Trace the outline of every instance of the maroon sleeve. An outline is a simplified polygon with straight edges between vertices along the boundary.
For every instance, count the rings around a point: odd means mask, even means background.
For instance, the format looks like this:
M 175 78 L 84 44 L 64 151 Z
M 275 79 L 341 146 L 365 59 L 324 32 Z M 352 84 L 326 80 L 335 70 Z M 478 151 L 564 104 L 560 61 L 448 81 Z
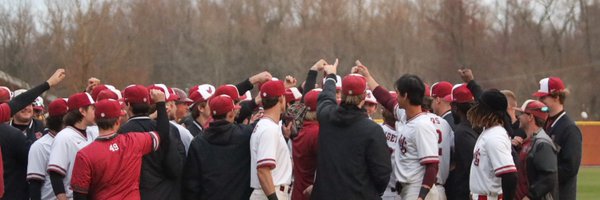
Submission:
M 4 179 L 3 175 L 4 173 L 3 164 L 2 153 L 0 148 L 0 198 L 2 198 L 4 194 Z
M 0 104 L 0 123 L 3 123 L 9 121 L 11 117 L 11 110 L 9 104 L 5 103 L 1 103 L 3 104 Z
M 158 150 L 158 148 L 160 144 L 160 137 L 156 132 L 152 131 L 151 132 L 143 133 L 135 133 L 133 134 L 129 133 L 133 139 L 135 141 L 133 145 L 137 147 L 138 147 L 143 156 L 154 151 Z
M 438 163 L 431 163 L 425 165 L 426 170 L 424 176 L 423 180 L 422 185 L 428 186 L 430 188 L 432 187 L 436 180 L 436 178 L 438 171 L 439 168 Z
M 88 194 L 89 188 L 91 183 L 92 175 L 91 165 L 85 157 L 84 154 L 83 155 L 81 151 L 79 152 L 78 152 L 75 160 L 74 165 L 71 183 L 72 188 L 74 192 L 78 192 L 84 194 Z
M 384 106 L 384 108 L 393 113 L 395 113 L 394 110 L 397 104 L 397 99 L 393 98 L 393 97 L 389 92 L 389 91 L 382 86 L 377 86 L 372 92 L 378 102 Z

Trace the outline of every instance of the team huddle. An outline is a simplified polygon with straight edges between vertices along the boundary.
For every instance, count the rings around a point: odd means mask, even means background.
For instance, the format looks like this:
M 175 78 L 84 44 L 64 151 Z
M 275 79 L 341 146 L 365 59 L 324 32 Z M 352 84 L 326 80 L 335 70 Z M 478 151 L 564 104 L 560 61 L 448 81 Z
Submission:
M 380 85 L 366 67 L 359 60 L 348 75 L 341 76 L 337 74 L 338 59 L 332 65 L 320 59 L 308 71 L 306 80 L 300 84 L 292 75 L 279 80 L 267 72 L 261 72 L 235 84 L 226 84 L 218 87 L 208 84 L 195 85 L 186 91 L 161 84 L 144 85 L 134 84 L 119 90 L 92 77 L 85 91 L 73 94 L 67 98 L 57 98 L 45 107 L 40 95 L 63 80 L 67 73 L 61 68 L 44 83 L 31 89 L 12 92 L 7 87 L 0 87 L 0 180 L 0 199 L 37 200 L 64 199 L 140 199 L 149 200 L 186 199 L 240 199 L 263 200 L 307 199 L 468 200 L 576 199 L 577 175 L 581 158 L 582 139 L 580 130 L 564 111 L 564 103 L 569 91 L 557 76 L 542 79 L 533 99 L 527 100 L 520 106 L 511 90 L 484 89 L 476 82 L 470 69 L 459 69 L 458 74 L 463 82 L 458 84 L 442 81 L 428 85 L 417 75 L 405 74 L 396 80 L 393 92 Z M 372 118 L 380 110 L 383 123 L 376 123 Z M 254 98 L 251 91 L 256 87 L 258 91 Z

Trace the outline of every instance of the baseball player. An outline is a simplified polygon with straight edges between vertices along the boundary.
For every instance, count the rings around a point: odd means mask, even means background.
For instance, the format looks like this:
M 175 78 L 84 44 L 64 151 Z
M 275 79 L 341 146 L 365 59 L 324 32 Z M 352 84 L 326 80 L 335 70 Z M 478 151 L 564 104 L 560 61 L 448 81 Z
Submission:
M 74 200 L 87 199 L 140 199 L 140 193 L 138 188 L 142 162 L 142 156 L 160 148 L 168 148 L 169 132 L 169 123 L 165 105 L 165 94 L 157 90 L 151 90 L 152 99 L 156 102 L 157 115 L 157 125 L 156 132 L 132 132 L 125 134 L 118 134 L 117 131 L 121 123 L 118 118 L 122 117 L 127 113 L 121 109 L 121 105 L 118 101 L 110 99 L 106 100 L 102 100 L 96 103 L 95 120 L 99 128 L 99 136 L 89 145 L 77 152 L 76 159 L 74 163 L 73 176 L 71 183 L 74 193 Z
M 294 183 L 292 195 L 294 199 L 304 200 L 309 198 L 303 194 L 304 190 L 314 183 L 315 172 L 316 172 L 319 129 L 319 124 L 316 118 L 317 104 L 317 98 L 322 89 L 313 89 L 304 96 L 304 102 L 308 110 L 304 118 L 304 122 L 302 128 L 292 142 L 292 154 L 294 163 L 293 167 Z
M 392 169 L 395 169 L 395 164 L 394 160 L 395 160 L 394 154 L 397 149 L 398 145 L 398 135 L 396 129 L 396 119 L 393 113 L 386 109 L 382 107 L 381 111 L 384 122 L 381 125 L 384 132 L 386 136 L 387 143 L 390 150 L 391 158 Z M 391 173 L 389 183 L 382 197 L 383 200 L 399 200 L 400 198 L 398 189 L 396 185 L 397 180 L 394 173 Z M 389 91 L 390 95 L 394 98 L 397 98 L 397 93 L 393 91 Z
M 435 189 L 437 190 L 437 199 L 442 200 L 446 200 L 446 195 L 444 186 L 449 174 L 451 158 L 452 151 L 454 144 L 454 133 L 450 124 L 446 120 L 439 116 L 432 113 L 427 113 L 434 125 L 436 129 L 435 130 L 438 135 L 438 141 L 437 139 L 438 148 L 439 162 L 438 167 L 439 169 L 436 177 L 436 185 Z
M 176 122 L 176 113 L 177 111 L 176 102 L 179 98 L 175 93 L 175 91 L 171 88 L 169 88 L 163 84 L 155 84 L 148 87 L 149 90 L 156 89 L 161 91 L 165 94 L 166 98 L 166 105 L 168 116 L 170 122 L 177 130 L 181 139 L 181 141 L 185 148 L 186 156 L 193 137 L 189 130 L 184 127 Z
M 54 193 L 59 200 L 72 198 L 72 190 L 70 185 L 76 153 L 81 149 L 91 143 L 98 135 L 98 130 L 94 123 L 94 102 L 88 93 L 83 92 L 74 94 L 67 99 L 68 111 L 64 117 L 64 123 L 66 127 L 57 134 L 52 145 L 47 170 L 50 175 L 51 182 Z
M 439 135 L 435 125 L 436 120 L 422 110 L 422 106 L 425 92 L 425 85 L 419 77 L 412 75 L 403 75 L 400 79 L 396 81 L 396 89 L 398 93 L 398 97 L 396 102 L 385 88 L 381 87 L 370 74 L 367 68 L 358 61 L 356 66 L 351 71 L 363 74 L 367 79 L 368 85 L 373 91 L 376 98 L 381 101 L 382 105 L 387 109 L 395 112 L 397 118 L 401 125 L 396 127 L 399 137 L 398 148 L 395 152 L 395 165 L 394 172 L 398 182 L 398 187 L 401 191 L 400 195 L 402 199 L 438 199 L 438 192 L 435 188 L 435 181 L 438 173 L 439 161 Z
M 474 127 L 479 127 L 484 129 L 477 140 L 474 148 L 473 157 L 470 173 L 470 184 L 471 198 L 475 200 L 490 200 L 513 199 L 515 192 L 517 182 L 516 169 L 511 153 L 511 144 L 509 136 L 503 125 L 510 122 L 506 112 L 507 106 L 507 101 L 505 96 L 498 90 L 492 89 L 482 93 L 480 97 L 479 104 L 472 108 L 467 115 L 469 120 Z
M 189 120 L 184 120 L 184 123 L 193 136 L 201 135 L 205 127 L 207 127 L 210 120 L 211 115 L 208 106 L 208 99 L 213 96 L 215 91 L 215 87 L 209 84 L 205 84 L 201 85 L 195 86 L 190 90 L 189 98 L 194 102 L 190 107 L 191 113 Z
M 49 200 L 56 199 L 56 196 L 54 195 L 51 183 L 50 176 L 47 171 L 48 162 L 51 148 L 57 133 L 63 129 L 63 117 L 67 112 L 68 108 L 67 101 L 62 98 L 58 98 L 48 105 L 48 113 L 49 115 L 46 119 L 47 128 L 44 136 L 36 141 L 31 147 L 29 153 L 27 171 L 27 179 L 29 182 L 29 192 L 31 200 Z
M 434 113 L 439 116 L 445 119 L 452 128 L 453 131 L 455 129 L 455 125 L 453 117 L 451 113 L 451 107 L 450 103 L 451 103 L 450 99 L 451 93 L 453 86 L 452 84 L 446 81 L 441 81 L 435 83 L 431 86 L 430 95 L 433 99 L 432 105 L 431 106 Z
M 371 120 L 372 118 L 372 117 L 377 111 L 378 106 L 377 101 L 373 94 L 371 90 L 366 90 L 365 102 L 364 107 L 367 112 L 367 116 L 368 115 Z
M 277 199 L 285 200 L 289 198 L 292 173 L 292 165 L 291 156 L 280 125 L 279 125 L 281 113 L 285 110 L 286 101 L 285 100 L 285 89 L 283 81 L 268 81 L 261 86 L 260 95 L 262 99 L 262 103 L 265 110 L 263 118 L 259 120 L 250 139 L 251 169 L 251 186 L 254 190 L 249 198 L 252 200 L 262 200 L 266 198 L 270 200 Z
M 34 117 L 34 102 L 18 112 L 14 115 L 12 120 L 8 123 L 12 126 L 22 131 L 24 135 L 26 135 L 30 144 L 34 143 L 38 139 L 42 137 L 42 133 L 45 127 L 43 122 L 39 120 Z M 18 96 L 27 90 L 22 89 L 14 91 L 14 97 Z M 39 98 L 37 96 L 36 100 Z

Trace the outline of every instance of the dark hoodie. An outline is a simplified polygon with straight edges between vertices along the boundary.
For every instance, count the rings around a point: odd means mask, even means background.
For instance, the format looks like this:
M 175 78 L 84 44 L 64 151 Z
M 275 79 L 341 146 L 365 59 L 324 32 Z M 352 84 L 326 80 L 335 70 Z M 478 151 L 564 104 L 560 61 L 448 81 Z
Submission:
M 254 127 L 253 125 L 247 125 L 235 124 L 222 120 L 218 120 L 210 123 L 210 127 L 205 130 L 204 134 L 196 137 L 191 141 L 186 163 L 183 170 L 183 199 L 248 199 L 253 190 L 250 186 L 250 171 L 248 166 L 250 166 L 250 137 Z
M 323 90 L 318 98 L 317 116 L 320 125 L 317 173 L 313 192 L 311 198 L 316 199 L 380 199 L 381 194 L 385 191 L 392 171 L 389 150 L 383 130 L 379 125 L 368 119 L 365 110 L 360 109 L 353 105 L 337 105 L 335 94 L 335 78 L 328 77 Z

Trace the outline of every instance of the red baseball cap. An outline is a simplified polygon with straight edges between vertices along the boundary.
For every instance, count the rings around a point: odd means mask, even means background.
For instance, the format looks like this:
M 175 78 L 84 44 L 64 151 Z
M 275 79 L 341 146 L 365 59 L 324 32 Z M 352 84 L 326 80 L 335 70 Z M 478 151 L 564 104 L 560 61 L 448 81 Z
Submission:
M 300 101 L 302 97 L 302 95 L 299 90 L 295 87 L 292 87 L 285 90 L 286 101 L 289 102 L 287 103 L 294 101 Z
M 63 98 L 57 98 L 48 105 L 48 114 L 53 117 L 56 116 L 60 116 L 66 114 L 68 111 L 67 99 Z
M 547 78 L 541 79 L 539 82 L 540 86 L 539 90 L 533 94 L 533 96 L 538 97 L 542 97 L 547 96 L 555 92 L 559 92 L 564 90 L 565 86 L 563 82 L 560 78 L 556 77 L 549 77 Z
M 540 119 L 546 121 L 549 115 L 549 109 L 546 105 L 539 101 L 530 99 L 530 100 L 525 101 L 521 107 L 519 108 L 515 108 L 515 110 L 522 112 L 531 114 Z
M 272 81 L 268 81 L 261 86 L 260 90 L 260 94 L 262 98 L 270 98 L 277 97 L 281 96 L 285 94 L 285 87 L 283 81 L 276 80 L 276 81 L 270 80 Z
M 0 103 L 7 103 L 12 99 L 12 95 L 13 95 L 10 89 L 4 86 L 0 86 Z
M 121 116 L 124 116 L 126 113 L 122 108 L 121 104 L 117 101 L 112 99 L 105 99 L 98 101 L 95 105 L 95 115 L 96 119 L 101 119 L 99 118 L 106 119 L 117 118 Z
M 453 86 L 450 82 L 444 81 L 440 81 L 442 82 L 437 82 L 432 85 L 431 88 L 429 95 L 435 98 L 435 97 L 444 98 L 449 95 L 451 95 Z
M 451 94 L 444 97 L 444 100 L 448 102 L 463 103 L 473 102 L 475 100 L 474 97 L 471 92 L 467 87 L 466 84 L 455 84 L 452 89 Z
M 220 96 L 215 96 L 210 99 L 209 102 L 209 107 L 211 111 L 212 115 L 222 115 L 227 114 L 227 113 L 240 108 L 240 106 L 235 105 L 235 104 L 232 98 L 227 95 L 218 95 Z
M 208 99 L 214 95 L 215 91 L 215 87 L 209 84 L 202 84 L 204 85 L 194 86 L 193 89 L 195 90 L 191 90 L 189 97 L 193 102 L 204 102 L 208 101 Z
M 236 86 L 231 84 L 225 84 L 227 85 L 223 85 L 217 88 L 214 94 L 216 96 L 223 95 L 227 95 L 231 97 L 234 101 L 238 101 L 240 97 L 239 94 L 239 92 Z
M 126 87 L 123 91 L 123 98 L 126 103 L 143 103 L 150 104 L 150 96 L 148 90 L 145 86 L 141 85 L 131 85 Z
M 100 92 L 104 90 L 109 89 L 107 86 L 108 85 L 100 84 L 96 86 L 92 89 L 91 94 L 92 98 L 95 100 L 97 100 L 97 97 Z
M 165 99 L 167 102 L 171 101 L 175 101 L 179 99 L 179 98 L 171 88 L 169 88 L 164 84 L 155 84 L 148 86 L 148 91 L 152 90 L 153 89 L 162 91 L 165 95 Z
M 376 98 L 374 96 L 371 90 L 366 90 L 366 95 L 365 99 L 366 103 L 378 104 L 376 103 L 378 103 Z
M 88 106 L 94 104 L 94 100 L 92 99 L 91 95 L 85 92 L 80 92 L 82 93 L 77 93 L 72 95 L 69 97 L 67 102 L 68 108 L 69 111 L 74 110 L 76 110 L 82 107 Z
M 360 95 L 365 93 L 367 89 L 367 86 L 365 77 L 359 74 L 350 74 L 346 76 L 345 76 L 342 81 L 342 94 L 353 96 Z
M 431 97 L 430 85 L 426 83 L 424 83 L 425 89 L 425 91 L 424 96 L 427 97 Z
M 120 91 L 115 89 L 106 89 L 99 92 L 96 98 L 96 101 L 98 101 L 106 99 L 121 100 L 122 100 L 122 96 Z
M 318 97 L 322 90 L 323 89 L 317 88 L 310 91 L 305 95 L 304 100 L 305 105 L 308 107 L 309 111 L 316 111 L 317 109 L 318 101 Z

